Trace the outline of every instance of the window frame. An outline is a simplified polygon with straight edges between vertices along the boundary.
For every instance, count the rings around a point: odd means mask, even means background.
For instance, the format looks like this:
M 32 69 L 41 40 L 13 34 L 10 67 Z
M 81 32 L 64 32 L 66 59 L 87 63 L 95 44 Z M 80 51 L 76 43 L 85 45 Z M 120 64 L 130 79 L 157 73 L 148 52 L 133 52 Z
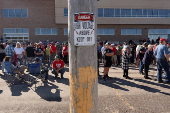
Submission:
M 35 28 L 35 35 L 54 35 L 58 35 L 58 29 L 56 28 Z M 47 31 L 48 30 L 50 29 L 51 30 L 51 34 L 48 34 Z M 36 30 L 40 30 L 40 34 L 37 34 L 36 31 Z M 56 34 L 53 34 L 53 30 L 57 30 Z M 42 30 L 45 30 L 43 31 L 46 33 L 42 34 Z

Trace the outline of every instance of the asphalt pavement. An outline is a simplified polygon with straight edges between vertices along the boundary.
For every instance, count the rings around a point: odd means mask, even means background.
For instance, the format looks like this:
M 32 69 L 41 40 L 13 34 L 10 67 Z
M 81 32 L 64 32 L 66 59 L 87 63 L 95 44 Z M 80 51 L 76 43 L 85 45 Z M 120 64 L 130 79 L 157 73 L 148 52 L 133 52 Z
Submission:
M 170 84 L 159 83 L 155 80 L 157 79 L 156 74 L 156 66 L 150 66 L 151 69 L 148 76 L 152 79 L 144 79 L 143 75 L 140 75 L 138 69 L 134 65 L 130 65 L 129 74 L 130 77 L 133 78 L 132 80 L 123 78 L 123 70 L 119 67 L 111 67 L 109 74 L 110 78 L 105 83 L 102 79 L 102 76 L 99 76 L 98 91 L 98 113 L 166 113 L 170 112 Z M 20 80 L 16 79 L 13 85 L 8 84 L 5 80 L 5 77 L 0 69 L 0 113 L 69 113 L 69 100 L 70 96 L 69 77 L 68 67 L 66 67 L 66 72 L 64 75 L 64 79 L 56 78 L 49 71 L 49 78 L 48 83 L 44 83 L 39 80 L 38 79 L 35 90 L 35 84 L 30 84 L 28 87 L 28 78 L 29 76 L 27 72 L 24 76 L 24 80 Z M 101 63 L 100 71 L 100 75 L 102 75 L 103 67 Z

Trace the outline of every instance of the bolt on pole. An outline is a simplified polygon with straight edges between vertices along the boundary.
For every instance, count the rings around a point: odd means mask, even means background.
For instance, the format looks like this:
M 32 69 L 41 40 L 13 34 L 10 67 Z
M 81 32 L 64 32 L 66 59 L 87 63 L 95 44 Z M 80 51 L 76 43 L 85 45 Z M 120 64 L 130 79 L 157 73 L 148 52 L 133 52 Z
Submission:
M 68 0 L 68 22 L 69 52 L 69 68 L 70 76 L 69 74 L 70 88 L 70 113 L 97 113 L 98 103 L 98 79 L 97 58 L 97 7 L 97 0 Z

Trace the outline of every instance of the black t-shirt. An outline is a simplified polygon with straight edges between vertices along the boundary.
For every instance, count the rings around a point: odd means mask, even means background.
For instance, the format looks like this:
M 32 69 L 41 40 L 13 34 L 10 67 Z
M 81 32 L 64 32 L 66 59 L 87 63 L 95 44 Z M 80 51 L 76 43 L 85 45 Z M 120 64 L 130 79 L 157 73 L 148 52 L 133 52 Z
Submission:
M 41 48 L 36 48 L 35 51 L 35 53 L 42 53 L 40 52 L 44 50 Z M 36 55 L 36 57 L 42 57 L 44 55 L 40 54 L 42 55 Z
M 109 48 L 110 49 L 105 49 L 104 54 L 105 56 L 105 60 L 110 60 L 111 61 L 112 56 L 106 56 L 105 54 L 108 53 L 112 53 L 113 51 Z
M 35 52 L 35 48 L 33 47 L 28 47 L 26 48 L 27 56 L 28 57 L 35 57 L 34 50 Z
M 144 54 L 140 53 L 140 60 L 142 60 L 144 56 L 145 52 Z M 143 46 L 142 48 L 141 46 L 140 51 L 146 52 L 146 50 Z

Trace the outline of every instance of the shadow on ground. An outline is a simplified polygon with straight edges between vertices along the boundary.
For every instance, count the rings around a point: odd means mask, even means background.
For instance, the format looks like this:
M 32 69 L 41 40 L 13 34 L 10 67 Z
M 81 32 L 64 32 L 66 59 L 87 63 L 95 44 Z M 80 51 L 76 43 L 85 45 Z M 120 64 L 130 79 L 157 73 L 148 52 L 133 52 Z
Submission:
M 0 95 L 3 91 L 4 90 L 0 90 Z
M 62 91 L 62 90 L 57 88 L 59 87 L 51 83 L 45 83 L 44 86 L 40 86 L 36 88 L 35 92 L 42 98 L 40 99 L 43 99 L 47 101 L 54 101 L 61 102 L 62 100 L 62 98 L 60 96 L 60 91 Z
M 23 94 L 20 92 L 27 92 L 31 89 L 28 87 L 28 84 L 26 80 L 26 79 L 21 80 L 19 79 L 15 76 L 11 76 L 12 83 L 8 81 L 11 79 L 8 77 L 5 79 L 5 75 L 4 74 L 0 74 L 0 77 L 4 80 L 5 80 L 8 86 L 9 87 L 12 94 L 10 95 L 15 96 L 19 96 Z M 25 77 L 29 75 L 24 75 L 24 78 L 27 78 Z
M 170 95 L 169 93 L 163 92 L 161 90 L 148 86 L 147 87 L 147 84 L 151 85 L 160 86 L 160 87 L 170 89 L 170 86 L 167 84 L 163 84 L 152 82 L 150 79 L 150 81 L 142 79 L 126 80 L 128 79 L 115 78 L 109 77 L 111 78 L 106 81 L 106 82 L 102 80 L 101 76 L 100 75 L 98 82 L 99 80 L 99 84 L 100 84 L 113 88 L 125 91 L 130 91 L 127 89 L 123 88 L 123 86 L 127 86 L 137 88 L 144 90 L 148 92 L 157 93 L 157 92 L 160 93 L 167 95 Z M 145 83 L 146 85 L 144 85 L 136 84 L 135 81 L 142 82 L 140 83 Z

